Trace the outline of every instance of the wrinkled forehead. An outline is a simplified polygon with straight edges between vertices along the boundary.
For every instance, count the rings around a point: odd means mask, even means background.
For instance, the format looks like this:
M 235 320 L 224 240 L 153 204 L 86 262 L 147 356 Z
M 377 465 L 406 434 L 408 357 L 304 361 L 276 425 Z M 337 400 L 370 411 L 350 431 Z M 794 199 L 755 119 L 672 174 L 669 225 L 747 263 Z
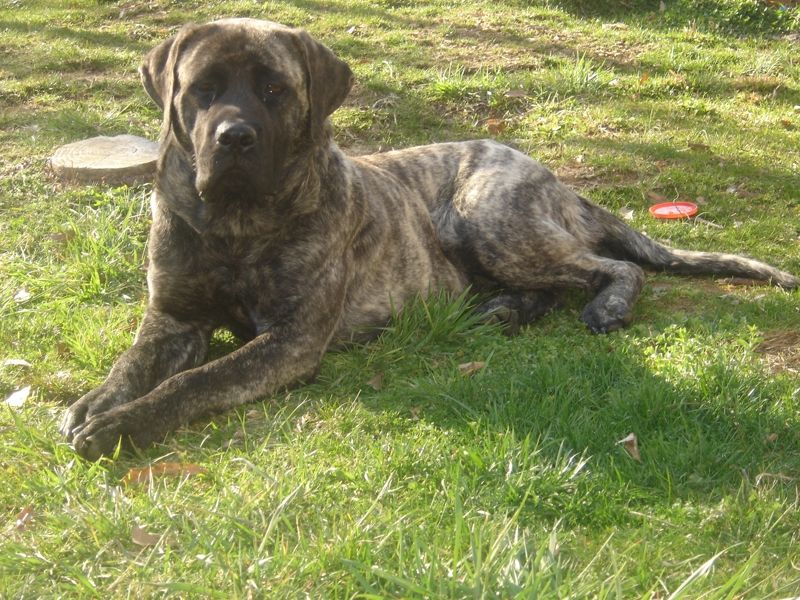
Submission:
M 181 54 L 178 66 L 178 80 L 189 81 L 207 72 L 218 69 L 233 70 L 237 71 L 259 67 L 280 75 L 290 82 L 300 86 L 304 79 L 304 63 L 292 30 L 282 25 L 249 19 L 229 19 L 204 25 L 194 32 L 186 48 Z

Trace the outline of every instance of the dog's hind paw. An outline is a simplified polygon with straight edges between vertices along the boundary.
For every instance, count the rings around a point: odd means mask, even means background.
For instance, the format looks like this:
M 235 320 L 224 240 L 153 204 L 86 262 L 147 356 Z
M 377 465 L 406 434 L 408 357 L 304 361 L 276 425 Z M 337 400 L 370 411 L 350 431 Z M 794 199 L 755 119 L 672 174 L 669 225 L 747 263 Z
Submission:
M 604 304 L 600 304 L 593 302 L 586 306 L 580 318 L 594 334 L 606 334 L 626 327 L 632 319 L 632 315 L 627 304 L 623 302 Z

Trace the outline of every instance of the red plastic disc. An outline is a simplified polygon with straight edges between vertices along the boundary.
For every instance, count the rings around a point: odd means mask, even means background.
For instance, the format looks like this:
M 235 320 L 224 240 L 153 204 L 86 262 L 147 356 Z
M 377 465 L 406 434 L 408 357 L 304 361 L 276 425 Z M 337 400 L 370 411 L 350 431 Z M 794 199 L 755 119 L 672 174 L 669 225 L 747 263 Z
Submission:
M 662 219 L 674 219 L 687 218 L 695 215 L 698 211 L 697 205 L 691 202 L 685 202 L 669 202 L 661 203 L 651 206 L 649 210 L 654 217 Z

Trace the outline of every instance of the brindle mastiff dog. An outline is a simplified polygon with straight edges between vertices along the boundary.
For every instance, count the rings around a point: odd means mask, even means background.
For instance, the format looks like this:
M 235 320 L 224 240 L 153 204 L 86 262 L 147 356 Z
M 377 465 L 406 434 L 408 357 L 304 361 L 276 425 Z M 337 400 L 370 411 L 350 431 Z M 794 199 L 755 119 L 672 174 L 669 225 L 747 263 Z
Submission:
M 347 158 L 333 142 L 328 117 L 347 96 L 353 79 L 349 66 L 303 31 L 268 22 L 230 18 L 204 25 L 189 25 L 148 54 L 140 70 L 146 91 L 164 111 L 161 152 L 153 197 L 149 253 L 149 306 L 133 346 L 119 358 L 105 382 L 66 410 L 61 429 L 81 455 L 91 460 L 113 452 L 120 440 L 142 448 L 192 419 L 265 397 L 286 386 L 313 376 L 327 347 L 384 324 L 407 301 L 435 290 L 461 291 L 468 287 L 497 293 L 481 310 L 509 321 L 526 323 L 550 309 L 561 289 L 584 288 L 593 294 L 581 317 L 592 332 L 610 332 L 627 324 L 644 278 L 642 266 L 680 273 L 712 273 L 760 279 L 788 288 L 797 288 L 798 278 L 762 263 L 733 255 L 673 250 L 654 242 L 564 186 L 545 167 L 516 151 L 492 141 L 440 144 L 356 158 Z M 203 364 L 210 336 L 219 326 L 228 328 L 247 342 L 228 356 Z

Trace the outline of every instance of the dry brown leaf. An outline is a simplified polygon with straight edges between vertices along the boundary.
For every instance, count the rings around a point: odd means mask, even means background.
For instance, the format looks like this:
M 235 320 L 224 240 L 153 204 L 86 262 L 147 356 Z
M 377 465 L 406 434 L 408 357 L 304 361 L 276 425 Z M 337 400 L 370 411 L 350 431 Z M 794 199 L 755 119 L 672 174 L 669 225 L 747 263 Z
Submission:
M 55 232 L 48 235 L 47 237 L 56 244 L 65 245 L 75 237 L 75 231 L 63 231 L 61 232 Z
M 246 414 L 247 420 L 252 420 L 263 419 L 265 416 L 263 409 L 250 409 Z
M 710 146 L 707 145 L 707 144 L 695 142 L 690 142 L 688 145 L 689 148 L 696 151 L 706 151 L 704 152 L 710 151 Z
M 763 287 L 764 284 L 763 281 L 748 278 L 740 277 L 731 277 L 724 280 L 727 285 L 737 287 Z
M 617 444 L 622 444 L 624 448 L 633 459 L 641 463 L 641 456 L 638 447 L 638 441 L 636 436 L 634 433 L 630 433 L 630 434 L 621 440 L 618 441 Z
M 777 441 L 778 437 L 779 436 L 775 433 L 770 433 L 765 437 L 765 441 L 768 443 L 773 443 Z
M 646 192 L 646 196 L 650 201 L 654 203 L 659 203 L 666 202 L 669 200 L 664 196 L 652 191 Z
M 625 206 L 620 209 L 620 217 L 627 221 L 632 221 L 635 216 L 635 212 L 632 208 Z
M 795 124 L 792 120 L 787 118 L 783 118 L 780 122 L 783 127 L 788 130 L 792 130 L 795 129 L 796 125 Z
M 137 545 L 145 547 L 154 546 L 158 544 L 162 537 L 161 535 L 149 533 L 143 528 L 135 525 L 132 530 L 131 537 L 132 541 Z
M 465 376 L 471 376 L 473 375 L 485 367 L 486 363 L 482 361 L 472 361 L 474 362 L 469 362 L 458 365 L 458 368 L 461 374 Z
M 366 383 L 376 391 L 380 391 L 383 387 L 384 373 L 378 372 Z
M 20 532 L 24 531 L 27 529 L 34 519 L 34 514 L 33 505 L 29 504 L 18 513 L 16 517 L 15 529 Z
M 194 464 L 189 463 L 161 462 L 147 467 L 131 469 L 125 476 L 122 481 L 125 485 L 133 485 L 137 484 L 148 483 L 154 478 L 161 476 L 192 476 L 208 472 L 204 467 Z
M 495 135 L 502 133 L 506 128 L 506 124 L 504 120 L 498 119 L 488 119 L 485 123 L 486 129 L 490 134 Z
M 763 481 L 770 481 L 791 482 L 795 480 L 795 478 L 786 475 L 782 473 L 771 473 L 765 472 L 757 475 L 755 479 L 755 483 L 758 487 Z
M 650 78 L 650 74 L 645 72 L 643 73 L 642 73 L 639 79 L 639 84 L 642 85 L 646 83 Z

